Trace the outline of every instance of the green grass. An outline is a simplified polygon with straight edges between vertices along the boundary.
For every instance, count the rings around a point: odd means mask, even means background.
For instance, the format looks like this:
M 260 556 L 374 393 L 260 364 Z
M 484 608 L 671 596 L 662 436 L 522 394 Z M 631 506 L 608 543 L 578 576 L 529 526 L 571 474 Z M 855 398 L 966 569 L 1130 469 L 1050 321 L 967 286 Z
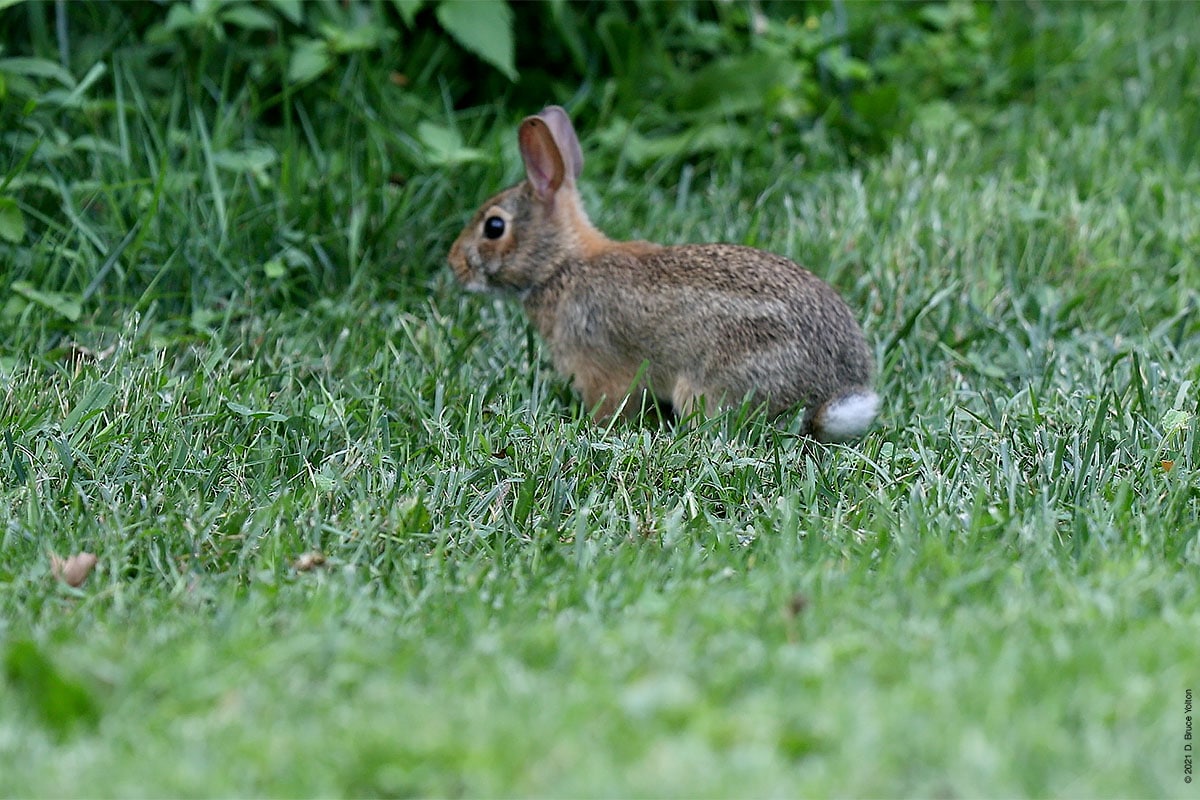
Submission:
M 805 261 L 843 291 L 877 345 L 884 408 L 879 427 L 853 446 L 817 447 L 780 428 L 730 417 L 696 429 L 589 425 L 512 302 L 461 296 L 441 262 L 462 218 L 505 176 L 498 164 L 387 181 L 392 119 L 366 93 L 360 119 L 281 136 L 266 184 L 225 168 L 214 154 L 267 138 L 225 93 L 215 105 L 179 93 L 167 122 L 150 112 L 133 73 L 118 76 L 132 111 L 112 131 L 120 156 L 94 160 L 92 179 L 54 178 L 69 215 L 31 191 L 22 207 L 41 232 L 14 256 L 7 277 L 83 302 L 76 322 L 12 293 L 0 316 L 0 655 L 0 791 L 9 796 L 447 795 L 652 796 L 1192 796 L 1183 779 L 1183 691 L 1200 688 L 1200 443 L 1196 423 L 1200 362 L 1200 180 L 1194 15 L 1134 6 L 1079 9 L 1075 64 L 984 124 L 917 129 L 875 159 L 817 172 L 796 159 L 714 164 L 683 181 L 674 167 L 612 180 L 588 167 L 586 192 L 596 221 L 615 236 L 749 242 Z M 48 553 L 97 552 L 99 567 L 79 590 L 52 580 Z M 327 555 L 323 568 L 299 573 L 292 561 L 312 549 Z M 463 129 L 482 132 L 509 117 L 462 116 Z M 138 231 L 115 261 L 108 256 L 135 223 Z

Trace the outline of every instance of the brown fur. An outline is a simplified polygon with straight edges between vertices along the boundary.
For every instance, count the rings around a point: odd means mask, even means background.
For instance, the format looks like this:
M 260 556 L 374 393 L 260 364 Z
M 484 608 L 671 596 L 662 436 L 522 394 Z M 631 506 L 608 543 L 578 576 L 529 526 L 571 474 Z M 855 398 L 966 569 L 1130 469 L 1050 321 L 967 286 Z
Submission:
M 604 420 L 623 406 L 627 416 L 641 411 L 641 402 L 626 398 L 630 391 L 648 391 L 686 416 L 703 402 L 709 411 L 750 400 L 765 403 L 770 414 L 779 414 L 802 402 L 806 408 L 806 429 L 821 437 L 822 411 L 830 403 L 855 394 L 871 395 L 872 355 L 854 316 L 832 287 L 786 258 L 751 248 L 724 244 L 663 246 L 646 242 L 613 242 L 590 224 L 574 184 L 583 161 L 566 113 L 554 106 L 522 123 L 519 137 L 529 178 L 486 201 L 450 249 L 449 261 L 459 281 L 472 290 L 497 289 L 515 292 L 522 300 L 528 316 L 548 345 L 556 369 L 571 377 L 585 404 Z M 504 234 L 495 240 L 483 236 L 487 217 L 499 216 L 506 221 Z

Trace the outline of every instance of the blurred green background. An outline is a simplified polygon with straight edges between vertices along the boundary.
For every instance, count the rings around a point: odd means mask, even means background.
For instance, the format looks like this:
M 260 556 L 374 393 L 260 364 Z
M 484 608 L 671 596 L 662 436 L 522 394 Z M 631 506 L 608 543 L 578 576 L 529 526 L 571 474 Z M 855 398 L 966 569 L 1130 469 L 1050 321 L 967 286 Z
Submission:
M 189 310 L 238 290 L 266 303 L 290 303 L 387 274 L 387 293 L 402 294 L 435 270 L 459 219 L 491 188 L 518 177 L 508 157 L 514 121 L 552 102 L 567 105 L 584 137 L 589 180 L 599 187 L 633 174 L 652 203 L 658 190 L 718 166 L 768 166 L 785 157 L 800 171 L 837 166 L 883 150 L 914 123 L 946 134 L 1005 126 L 1034 92 L 1056 90 L 1107 102 L 1107 86 L 1091 86 L 1072 46 L 1085 15 L 1067 6 L 1016 3 L 692 2 L 507 3 L 503 0 L 248 3 L 197 0 L 177 3 L 6 2 L 0 13 L 0 258 L 11 280 L 0 324 L 14 322 L 30 302 L 69 322 L 114 300 L 122 310 L 156 300 L 162 308 Z

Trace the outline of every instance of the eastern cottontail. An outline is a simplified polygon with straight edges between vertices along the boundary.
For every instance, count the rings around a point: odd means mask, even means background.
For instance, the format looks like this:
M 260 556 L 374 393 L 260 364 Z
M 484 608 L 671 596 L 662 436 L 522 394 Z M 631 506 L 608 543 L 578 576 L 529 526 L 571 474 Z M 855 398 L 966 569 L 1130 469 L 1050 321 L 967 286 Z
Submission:
M 680 416 L 736 405 L 746 399 L 763 403 L 774 416 L 801 402 L 805 405 L 804 431 L 824 441 L 840 441 L 863 434 L 877 413 L 880 399 L 870 387 L 873 356 L 850 309 L 828 284 L 784 257 L 747 247 L 723 244 L 663 246 L 643 241 L 613 242 L 589 223 L 576 186 L 583 164 L 582 151 L 567 113 L 556 105 L 522 121 L 517 136 L 528 179 L 486 200 L 454 243 L 447 258 L 458 280 L 470 291 L 506 290 L 520 297 L 528 316 L 548 344 L 556 369 L 571 377 L 584 402 L 603 420 L 620 411 L 632 416 L 640 411 L 640 392 L 649 391 L 658 402 L 669 402 Z

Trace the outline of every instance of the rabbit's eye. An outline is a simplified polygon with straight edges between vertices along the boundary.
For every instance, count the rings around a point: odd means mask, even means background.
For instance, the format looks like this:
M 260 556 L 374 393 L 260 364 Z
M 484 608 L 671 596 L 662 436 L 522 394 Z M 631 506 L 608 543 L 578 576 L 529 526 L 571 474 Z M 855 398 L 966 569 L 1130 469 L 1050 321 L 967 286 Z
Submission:
M 486 219 L 484 225 L 484 234 L 487 239 L 498 239 L 504 234 L 505 228 L 505 222 L 500 216 L 491 216 Z

